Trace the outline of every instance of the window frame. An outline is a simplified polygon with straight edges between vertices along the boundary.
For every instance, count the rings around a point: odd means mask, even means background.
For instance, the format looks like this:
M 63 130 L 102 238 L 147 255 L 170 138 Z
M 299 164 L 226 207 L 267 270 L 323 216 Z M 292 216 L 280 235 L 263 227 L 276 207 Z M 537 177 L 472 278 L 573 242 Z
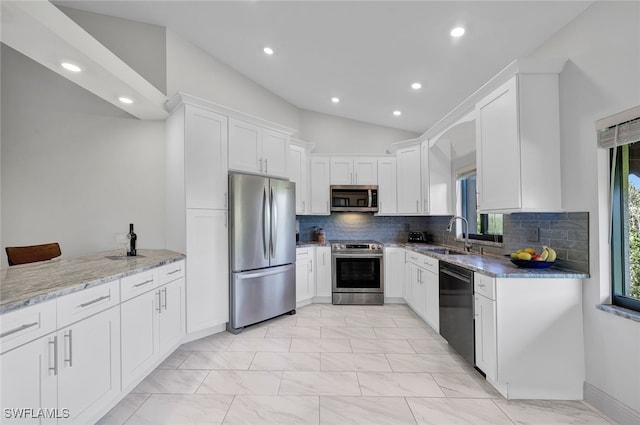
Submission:
M 624 295 L 624 289 L 626 285 L 626 277 L 625 246 L 624 237 L 625 231 L 623 190 L 626 184 L 623 171 L 623 151 L 626 145 L 611 148 L 610 157 L 610 172 L 615 166 L 615 171 L 612 176 L 613 180 L 611 187 L 611 247 L 610 251 L 611 273 L 611 294 L 612 304 L 621 307 L 640 312 L 640 299 L 635 298 Z
M 467 201 L 468 197 L 466 183 L 462 182 L 472 176 L 476 176 L 477 180 L 477 169 L 468 169 L 463 172 L 459 172 L 456 178 L 459 191 L 459 197 L 458 197 L 460 208 L 459 215 L 468 219 L 467 215 L 468 209 L 468 205 Z M 471 240 L 501 243 L 503 242 L 504 227 L 502 234 L 476 233 L 472 233 L 469 228 L 467 230 L 469 234 L 468 237 Z M 489 228 L 489 213 L 477 213 L 477 204 L 476 202 L 476 215 L 479 219 L 480 232 L 485 231 Z M 465 233 L 461 231 L 461 235 L 465 238 Z M 477 219 L 475 223 L 479 223 Z

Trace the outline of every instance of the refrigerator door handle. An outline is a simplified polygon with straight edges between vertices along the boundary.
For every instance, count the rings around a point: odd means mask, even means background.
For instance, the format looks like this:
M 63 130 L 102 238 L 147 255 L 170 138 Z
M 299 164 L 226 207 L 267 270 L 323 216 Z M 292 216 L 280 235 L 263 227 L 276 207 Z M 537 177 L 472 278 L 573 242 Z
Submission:
M 266 187 L 264 187 L 263 192 L 263 197 L 262 214 L 263 220 L 262 227 L 263 251 L 264 259 L 268 259 L 268 245 L 267 230 L 270 225 L 270 221 L 268 215 L 269 208 L 268 204 L 267 191 Z
M 275 254 L 277 242 L 277 232 L 278 220 L 277 203 L 274 198 L 274 191 L 271 187 L 271 200 L 270 198 L 271 207 L 271 258 L 275 257 Z

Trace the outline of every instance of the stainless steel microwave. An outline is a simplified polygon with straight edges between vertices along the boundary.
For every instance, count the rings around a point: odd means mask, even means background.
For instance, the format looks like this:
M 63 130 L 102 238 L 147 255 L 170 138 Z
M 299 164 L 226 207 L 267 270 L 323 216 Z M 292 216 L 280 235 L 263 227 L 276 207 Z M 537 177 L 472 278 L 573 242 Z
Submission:
M 378 185 L 331 185 L 331 211 L 338 212 L 378 212 Z

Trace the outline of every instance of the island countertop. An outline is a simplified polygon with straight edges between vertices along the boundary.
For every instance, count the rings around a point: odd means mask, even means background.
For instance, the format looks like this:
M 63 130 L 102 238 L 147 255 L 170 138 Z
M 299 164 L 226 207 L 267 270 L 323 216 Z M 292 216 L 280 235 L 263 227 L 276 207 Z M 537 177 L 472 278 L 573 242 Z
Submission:
M 136 257 L 118 257 L 118 251 L 101 252 L 84 256 L 68 258 L 60 258 L 34 263 L 7 267 L 0 269 L 0 314 L 11 311 L 119 279 L 123 277 L 184 259 L 186 255 L 168 250 L 140 249 Z

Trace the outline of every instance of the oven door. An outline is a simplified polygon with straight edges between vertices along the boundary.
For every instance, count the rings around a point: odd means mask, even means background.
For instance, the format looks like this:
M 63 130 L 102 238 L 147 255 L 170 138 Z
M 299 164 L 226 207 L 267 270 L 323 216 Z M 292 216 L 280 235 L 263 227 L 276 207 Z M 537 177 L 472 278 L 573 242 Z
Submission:
M 384 275 L 382 254 L 374 254 L 368 253 L 364 254 L 350 253 L 333 253 L 332 258 L 332 292 L 343 292 L 382 293 L 384 289 L 383 279 Z

